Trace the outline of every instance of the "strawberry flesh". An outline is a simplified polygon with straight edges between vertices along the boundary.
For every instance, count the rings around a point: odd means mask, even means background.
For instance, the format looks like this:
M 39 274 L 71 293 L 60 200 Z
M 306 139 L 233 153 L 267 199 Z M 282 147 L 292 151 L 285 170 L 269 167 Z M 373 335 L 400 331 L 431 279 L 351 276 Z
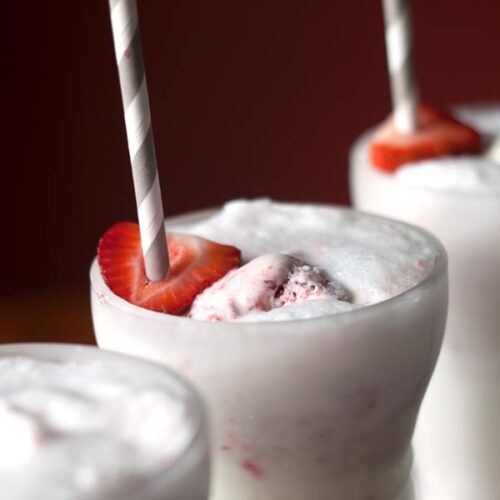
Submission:
M 379 169 L 386 172 L 393 172 L 400 166 L 406 163 L 440 156 L 473 153 L 478 153 L 481 148 L 481 135 L 470 127 L 460 122 L 442 110 L 421 104 L 418 111 L 418 129 L 412 133 L 402 133 L 397 131 L 391 118 L 382 124 L 374 134 L 370 147 L 370 162 Z
M 167 239 L 170 262 L 170 270 L 168 276 L 159 282 L 149 282 L 146 276 L 141 246 L 139 225 L 131 222 L 122 222 L 114 225 L 104 234 L 99 243 L 97 255 L 101 272 L 106 283 L 115 294 L 137 306 L 157 311 L 178 315 L 182 314 L 188 310 L 196 296 L 209 286 L 221 278 L 230 270 L 240 264 L 240 251 L 235 247 L 216 243 L 206 239 L 194 236 L 169 233 Z

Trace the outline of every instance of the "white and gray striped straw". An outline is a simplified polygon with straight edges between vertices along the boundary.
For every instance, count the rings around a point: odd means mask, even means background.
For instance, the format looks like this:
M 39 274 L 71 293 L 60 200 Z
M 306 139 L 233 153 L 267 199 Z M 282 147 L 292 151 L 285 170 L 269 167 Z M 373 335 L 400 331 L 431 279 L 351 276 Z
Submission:
M 129 152 L 132 168 L 133 180 L 137 206 L 142 248 L 147 278 L 151 281 L 160 281 L 168 274 L 169 262 L 165 231 L 163 210 L 152 130 L 148 96 L 140 36 L 136 0 L 109 0 L 112 27 L 125 119 Z
M 413 48 L 408 0 L 383 0 L 385 27 L 386 48 L 393 106 L 394 123 L 397 130 L 403 133 L 411 133 L 418 127 L 417 118 L 418 94 L 413 65 Z

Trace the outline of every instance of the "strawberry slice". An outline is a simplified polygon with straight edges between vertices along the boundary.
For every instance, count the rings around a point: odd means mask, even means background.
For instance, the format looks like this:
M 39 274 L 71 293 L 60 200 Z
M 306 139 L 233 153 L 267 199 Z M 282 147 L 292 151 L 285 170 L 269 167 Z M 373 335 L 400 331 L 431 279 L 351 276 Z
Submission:
M 386 172 L 393 172 L 402 164 L 440 156 L 479 152 L 481 145 L 481 136 L 473 129 L 463 124 L 442 110 L 428 106 L 422 105 L 418 111 L 418 117 L 419 125 L 417 130 L 410 134 L 399 133 L 394 127 L 392 117 L 383 123 L 374 134 L 370 147 L 370 159 L 373 165 Z
M 170 259 L 170 270 L 168 276 L 160 282 L 149 282 L 146 278 L 138 224 L 130 222 L 123 222 L 113 225 L 101 238 L 98 248 L 98 262 L 105 281 L 109 287 L 115 294 L 140 307 L 167 313 L 180 315 L 187 311 L 198 294 L 225 275 L 230 270 L 240 264 L 240 251 L 232 246 L 219 244 L 196 236 L 168 233 L 168 247 Z

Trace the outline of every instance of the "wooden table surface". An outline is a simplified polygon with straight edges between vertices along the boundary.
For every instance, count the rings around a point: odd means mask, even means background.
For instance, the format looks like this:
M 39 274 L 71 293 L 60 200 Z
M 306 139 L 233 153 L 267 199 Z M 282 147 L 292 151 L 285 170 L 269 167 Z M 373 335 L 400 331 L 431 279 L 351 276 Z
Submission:
M 62 292 L 49 291 L 0 298 L 0 343 L 15 342 L 64 342 L 90 344 L 95 344 L 90 311 L 90 300 L 89 291 L 71 290 Z

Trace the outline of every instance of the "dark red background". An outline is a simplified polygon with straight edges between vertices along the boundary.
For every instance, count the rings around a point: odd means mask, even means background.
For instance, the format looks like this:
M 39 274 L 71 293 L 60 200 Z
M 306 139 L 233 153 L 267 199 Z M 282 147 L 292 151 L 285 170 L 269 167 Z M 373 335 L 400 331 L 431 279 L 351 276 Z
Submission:
M 234 197 L 270 196 L 281 199 L 347 203 L 347 151 L 357 134 L 389 113 L 390 105 L 386 72 L 381 11 L 379 1 L 254 1 L 142 0 L 139 5 L 142 34 L 164 204 L 167 214 L 215 205 Z M 2 295 L 88 289 L 88 269 L 100 234 L 117 219 L 136 219 L 119 91 L 106 1 L 6 2 L 3 6 L 2 78 L 6 85 L 3 96 L 2 275 Z M 487 101 L 500 99 L 499 30 L 500 4 L 486 0 L 470 2 L 419 0 L 413 2 L 417 73 L 424 100 L 442 105 L 462 101 Z

